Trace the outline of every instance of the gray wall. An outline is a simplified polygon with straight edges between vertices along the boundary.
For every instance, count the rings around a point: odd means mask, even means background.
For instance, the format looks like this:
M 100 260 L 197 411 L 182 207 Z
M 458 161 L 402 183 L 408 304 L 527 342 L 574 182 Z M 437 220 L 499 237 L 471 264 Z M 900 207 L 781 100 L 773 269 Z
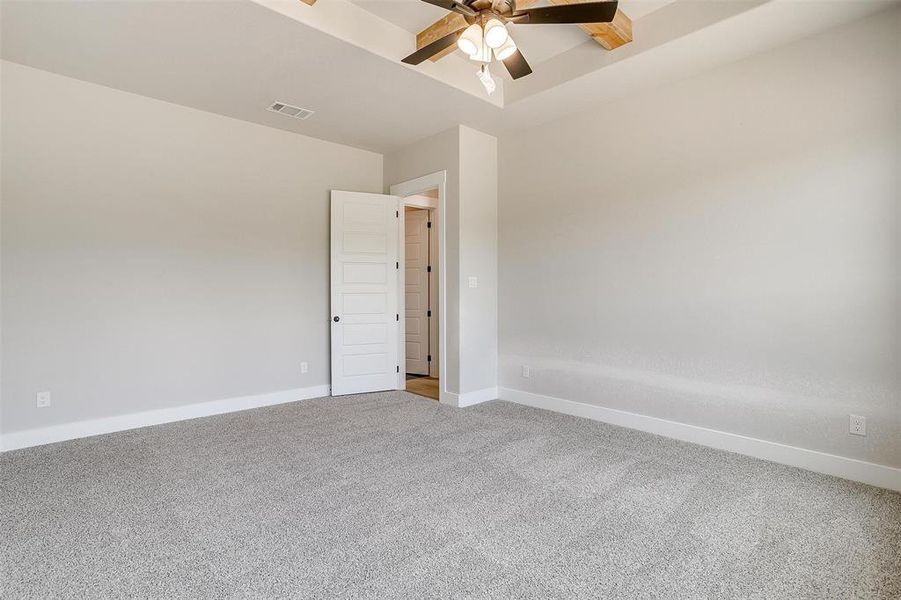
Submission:
M 901 467 L 901 275 L 899 161 L 901 93 L 901 22 L 897 9 L 666 87 L 608 103 L 591 111 L 500 138 L 500 378 L 503 386 L 620 409 Z M 848 435 L 849 412 L 868 417 L 868 438 Z M 531 379 L 520 377 L 523 364 L 535 369 Z
M 458 126 L 385 156 L 385 187 L 445 169 L 447 173 L 446 196 L 443 209 L 446 216 L 447 310 L 447 391 L 454 393 L 467 393 L 496 387 L 497 376 L 497 138 L 464 126 Z M 478 288 L 469 288 L 468 280 L 471 275 L 478 278 Z
M 498 322 L 497 317 L 497 278 L 498 274 L 497 221 L 498 200 L 497 141 L 495 137 L 467 127 L 460 127 L 460 178 L 461 200 L 460 206 L 461 320 L 461 392 L 472 392 L 497 387 Z M 470 276 L 477 276 L 478 288 L 469 288 Z
M 460 264 L 459 208 L 460 202 L 459 128 L 455 127 L 389 154 L 384 157 L 384 171 L 385 193 L 389 191 L 390 185 L 400 183 L 439 171 L 446 171 L 446 190 L 441 209 L 445 224 L 446 238 L 445 242 L 446 280 L 446 321 L 448 330 L 446 334 L 446 361 L 447 371 L 441 384 L 449 393 L 460 393 L 460 348 L 459 325 L 460 321 L 459 288 Z
M 2 66 L 2 426 L 4 432 L 179 405 L 328 383 L 328 190 L 382 191 L 383 161 L 380 155 L 158 101 L 4 62 Z M 35 409 L 35 392 L 51 390 L 52 408 Z M 300 361 L 309 361 L 309 374 L 300 374 Z

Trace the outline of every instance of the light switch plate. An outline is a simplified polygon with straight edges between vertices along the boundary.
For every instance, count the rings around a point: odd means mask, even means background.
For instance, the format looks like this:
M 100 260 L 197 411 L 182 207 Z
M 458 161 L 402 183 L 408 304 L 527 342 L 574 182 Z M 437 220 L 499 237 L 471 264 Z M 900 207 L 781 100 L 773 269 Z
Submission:
M 478 286 L 478 281 L 477 277 L 471 275 L 468 279 L 469 288 L 477 288 Z
M 51 404 L 51 393 L 48 391 L 43 391 L 36 394 L 36 406 L 39 408 L 49 407 Z

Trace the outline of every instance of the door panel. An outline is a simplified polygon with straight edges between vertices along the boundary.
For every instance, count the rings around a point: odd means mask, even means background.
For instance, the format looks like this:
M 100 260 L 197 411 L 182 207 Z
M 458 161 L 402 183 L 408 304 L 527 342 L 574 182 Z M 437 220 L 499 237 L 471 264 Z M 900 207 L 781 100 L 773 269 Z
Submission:
M 429 210 L 406 207 L 405 212 L 405 325 L 406 373 L 428 375 L 429 332 L 427 311 L 429 306 L 428 268 L 429 262 L 429 235 L 428 224 Z
M 345 283 L 367 283 L 378 284 L 387 282 L 387 265 L 382 264 L 352 263 L 345 263 L 343 266 L 343 279 Z
M 332 395 L 340 395 L 392 389 L 397 389 L 398 351 L 398 281 L 397 212 L 399 199 L 392 196 L 351 192 L 333 191 L 331 195 L 331 355 Z

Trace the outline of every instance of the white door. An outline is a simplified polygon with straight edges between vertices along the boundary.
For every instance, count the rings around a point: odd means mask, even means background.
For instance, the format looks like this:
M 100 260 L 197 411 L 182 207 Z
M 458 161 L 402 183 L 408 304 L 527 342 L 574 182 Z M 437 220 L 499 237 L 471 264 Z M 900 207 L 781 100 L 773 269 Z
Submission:
M 428 226 L 429 210 L 406 207 L 405 216 L 405 337 L 406 373 L 425 375 L 429 375 L 429 320 L 428 316 L 429 304 L 429 231 Z
M 331 191 L 331 382 L 333 395 L 339 395 L 393 389 L 397 388 L 399 367 L 398 360 L 398 256 L 399 198 L 385 195 L 338 191 Z

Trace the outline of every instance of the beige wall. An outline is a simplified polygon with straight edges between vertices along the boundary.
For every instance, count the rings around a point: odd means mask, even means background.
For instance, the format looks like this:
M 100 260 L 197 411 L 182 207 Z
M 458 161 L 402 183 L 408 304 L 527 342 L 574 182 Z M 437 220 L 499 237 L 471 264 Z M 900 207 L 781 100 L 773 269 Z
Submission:
M 500 138 L 500 379 L 503 386 L 605 406 L 894 466 L 901 466 L 901 231 L 899 179 L 901 88 L 901 23 L 897 9 L 686 80 Z M 849 412 L 868 417 L 868 437 L 848 435 Z M 521 365 L 533 367 L 533 378 L 521 377 Z
M 380 155 L 158 101 L 4 62 L 2 68 L 2 395 L 4 432 L 218 399 L 328 384 L 328 206 L 330 189 L 381 192 L 383 167 Z M 51 390 L 52 408 L 36 409 L 35 392 Z M 309 362 L 309 373 L 300 374 L 300 361 Z

